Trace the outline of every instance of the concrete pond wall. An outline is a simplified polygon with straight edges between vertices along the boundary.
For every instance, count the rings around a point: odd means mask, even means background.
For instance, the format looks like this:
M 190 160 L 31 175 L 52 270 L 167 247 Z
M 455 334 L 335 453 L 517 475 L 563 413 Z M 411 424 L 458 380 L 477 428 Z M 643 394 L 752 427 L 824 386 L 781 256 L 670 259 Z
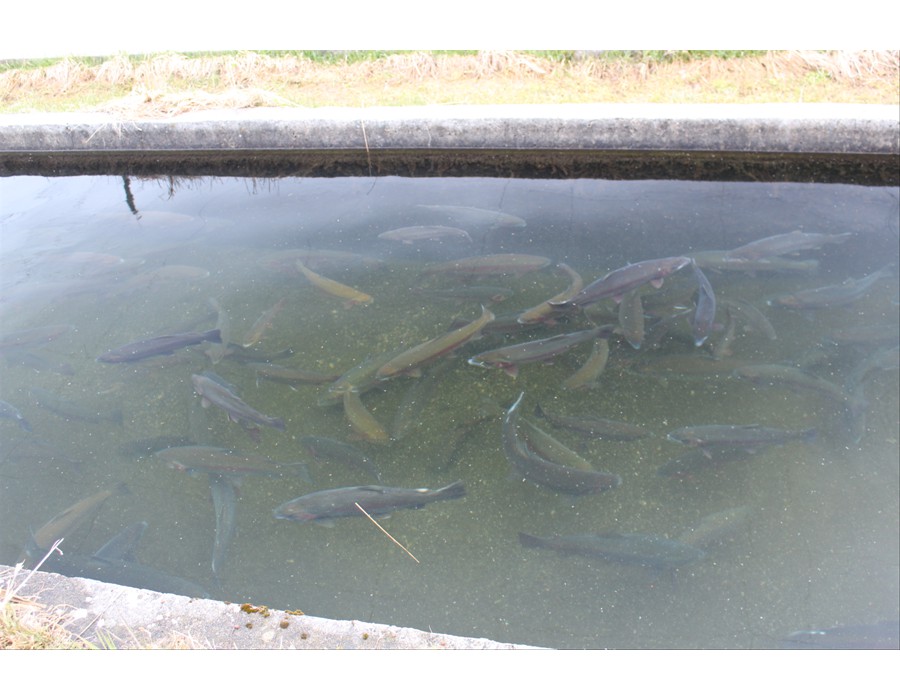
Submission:
M 780 180 L 892 185 L 900 184 L 900 112 L 896 106 L 839 105 L 547 105 L 539 106 L 471 106 L 349 109 L 259 109 L 194 113 L 159 119 L 124 119 L 98 113 L 0 115 L 0 176 L 89 174 L 181 175 L 324 176 L 348 175 L 461 176 L 640 179 Z M 326 620 L 290 611 L 269 610 L 250 601 L 223 602 L 188 598 L 38 572 L 18 592 L 65 613 L 67 627 L 98 646 L 111 640 L 116 648 L 147 646 L 172 633 L 181 634 L 205 648 L 427 649 L 519 649 L 505 642 L 457 637 L 367 622 Z M 0 589 L 22 582 L 28 572 L 0 566 Z

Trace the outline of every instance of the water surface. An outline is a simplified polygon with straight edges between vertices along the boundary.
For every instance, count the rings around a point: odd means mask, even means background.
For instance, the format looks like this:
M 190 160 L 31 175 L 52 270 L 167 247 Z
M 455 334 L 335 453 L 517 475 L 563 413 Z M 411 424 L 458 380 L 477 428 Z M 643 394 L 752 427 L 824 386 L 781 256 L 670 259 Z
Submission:
M 253 180 L 223 177 L 180 180 L 12 177 L 0 182 L 0 336 L 55 325 L 60 335 L 4 350 L 0 398 L 20 411 L 31 431 L 12 418 L 0 420 L 0 556 L 7 565 L 21 560 L 32 533 L 79 500 L 124 482 L 85 525 L 66 535 L 65 555 L 87 557 L 134 522 L 149 524 L 134 553 L 142 564 L 198 584 L 216 598 L 504 641 L 569 648 L 771 648 L 793 630 L 874 623 L 900 616 L 900 498 L 897 366 L 860 364 L 897 345 L 898 291 L 896 272 L 848 305 L 804 312 L 767 306 L 777 295 L 857 279 L 898 261 L 898 189 L 841 185 L 653 181 L 354 178 Z M 698 349 L 684 320 L 654 350 L 636 350 L 618 334 L 611 339 L 608 367 L 591 388 L 567 391 L 561 385 L 589 356 L 591 345 L 581 345 L 548 363 L 522 365 L 518 378 L 465 362 L 482 350 L 589 327 L 583 314 L 563 323 L 474 339 L 446 361 L 428 365 L 412 423 L 400 438 L 381 445 L 356 438 L 341 405 L 319 405 L 327 385 L 277 383 L 258 378 L 252 367 L 206 343 L 135 363 L 103 364 L 97 356 L 136 339 L 217 326 L 239 345 L 259 317 L 284 299 L 254 351 L 282 365 L 338 375 L 371 356 L 420 343 L 481 315 L 481 302 L 428 294 L 491 284 L 509 291 L 490 308 L 499 317 L 517 313 L 563 291 L 569 280 L 555 268 L 480 279 L 423 274 L 431 263 L 498 253 L 538 254 L 574 268 L 587 283 L 630 262 L 721 249 L 795 230 L 857 234 L 848 241 L 789 256 L 818 262 L 816 272 L 706 272 L 718 298 L 748 301 L 766 315 L 778 334 L 774 341 L 740 323 L 728 360 L 787 364 L 861 394 L 866 407 L 852 422 L 834 400 L 782 386 L 758 387 L 727 376 L 664 374 L 661 364 L 676 355 L 707 356 L 721 338 L 721 327 Z M 348 463 L 311 461 L 300 442 L 308 434 L 350 442 L 373 460 L 387 486 L 437 488 L 462 479 L 467 497 L 401 511 L 379 522 L 421 562 L 416 563 L 363 517 L 341 520 L 332 528 L 273 519 L 273 508 L 313 490 L 372 483 L 372 475 Z M 676 538 L 706 515 L 746 507 L 745 523 L 690 565 L 666 571 L 520 546 L 518 536 L 618 532 Z M 250 452 L 283 464 L 308 460 L 313 485 L 296 476 L 246 476 L 237 489 L 236 528 L 217 577 L 211 568 L 216 520 L 208 475 L 178 472 L 150 454 L 144 440 L 179 440 Z M 524 416 L 602 469 L 622 476 L 620 488 L 575 499 L 513 477 L 501 443 L 501 415 L 524 390 Z M 675 427 L 707 423 L 819 429 L 817 439 L 763 449 L 741 460 L 679 480 L 658 475 L 658 468 L 687 449 L 664 438 Z M 251 407 L 285 421 L 285 431 L 261 426 L 257 439 L 215 407 L 201 408 L 190 375 L 209 370 L 224 378 Z M 531 416 L 537 403 L 558 413 L 600 416 L 645 426 L 654 436 L 631 442 L 586 439 Z M 351 306 L 311 284 L 294 266 L 295 258 L 325 249 L 379 260 L 309 262 L 317 273 L 371 295 L 373 302 Z M 389 431 L 418 379 L 401 376 L 360 395 L 367 410 Z M 470 234 L 404 244 L 377 237 L 387 230 L 418 225 L 453 226 Z M 655 295 L 679 287 L 688 290 L 674 302 L 692 308 L 691 272 L 683 270 L 657 289 L 642 288 L 647 310 Z M 524 227 L 427 207 L 422 204 L 474 207 L 521 217 Z M 42 390 L 79 409 L 75 416 L 39 400 Z M 594 321 L 618 322 L 614 304 L 594 308 Z

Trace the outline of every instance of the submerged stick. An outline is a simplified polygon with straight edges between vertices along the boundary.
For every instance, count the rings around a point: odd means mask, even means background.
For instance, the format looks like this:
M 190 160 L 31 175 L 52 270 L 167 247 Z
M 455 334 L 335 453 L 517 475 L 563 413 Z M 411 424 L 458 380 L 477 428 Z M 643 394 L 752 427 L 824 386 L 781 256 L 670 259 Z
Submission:
M 400 543 L 392 536 L 370 515 L 365 510 L 365 509 L 356 502 L 353 504 L 393 542 L 412 558 L 417 563 L 421 562 L 404 546 Z

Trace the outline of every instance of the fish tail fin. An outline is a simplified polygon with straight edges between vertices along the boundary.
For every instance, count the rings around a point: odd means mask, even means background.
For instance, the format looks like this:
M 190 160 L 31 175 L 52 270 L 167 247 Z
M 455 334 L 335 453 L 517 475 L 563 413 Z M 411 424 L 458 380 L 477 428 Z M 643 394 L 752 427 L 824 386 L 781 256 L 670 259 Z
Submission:
M 438 490 L 436 493 L 442 499 L 452 499 L 464 497 L 466 493 L 464 482 L 460 480 L 446 486 Z
M 209 342 L 218 343 L 222 343 L 221 332 L 220 328 L 216 328 L 209 331 L 204 335 L 204 339 Z
M 519 541 L 522 546 L 529 547 L 533 548 L 542 546 L 542 541 L 539 537 L 525 533 L 520 532 L 518 535 Z

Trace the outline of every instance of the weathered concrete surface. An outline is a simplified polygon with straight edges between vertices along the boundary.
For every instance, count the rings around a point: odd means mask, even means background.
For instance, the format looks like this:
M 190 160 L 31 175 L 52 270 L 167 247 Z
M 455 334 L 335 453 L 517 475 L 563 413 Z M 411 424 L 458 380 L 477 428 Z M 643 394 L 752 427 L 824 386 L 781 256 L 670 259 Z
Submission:
M 197 112 L 164 119 L 124 121 L 100 113 L 3 115 L 0 119 L 0 151 L 125 151 L 201 151 L 227 149 L 271 150 L 366 149 L 561 149 L 694 150 L 799 153 L 900 153 L 900 114 L 896 107 L 863 105 L 660 105 L 584 104 L 580 105 L 470 106 L 341 108 L 266 108 Z
M 196 599 L 36 571 L 16 594 L 33 599 L 47 609 L 61 613 L 66 628 L 100 648 L 151 648 L 167 642 L 182 640 L 188 645 L 206 649 L 516 649 L 535 648 L 475 638 L 466 638 L 367 622 L 331 620 L 244 604 Z M 25 580 L 30 571 L 0 566 L 0 589 L 11 588 Z
M 0 115 L 0 175 L 42 168 L 71 174 L 77 172 L 147 172 L 151 170 L 201 174 L 207 166 L 267 170 L 256 174 L 484 175 L 562 177 L 645 177 L 648 164 L 668 163 L 678 176 L 727 179 L 759 177 L 753 169 L 771 170 L 771 157 L 813 159 L 817 172 L 831 167 L 839 180 L 848 167 L 863 163 L 866 169 L 887 164 L 894 170 L 900 150 L 900 110 L 896 106 L 829 104 L 727 105 L 581 104 L 342 108 L 260 108 L 190 113 L 169 118 L 129 120 L 98 113 Z

